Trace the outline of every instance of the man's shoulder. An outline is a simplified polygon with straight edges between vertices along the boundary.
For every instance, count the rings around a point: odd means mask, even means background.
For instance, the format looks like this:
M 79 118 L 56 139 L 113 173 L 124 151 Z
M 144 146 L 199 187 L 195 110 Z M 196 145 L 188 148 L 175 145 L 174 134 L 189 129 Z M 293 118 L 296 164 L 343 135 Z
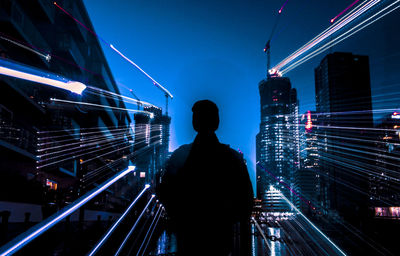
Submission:
M 226 153 L 232 157 L 239 160 L 243 160 L 243 155 L 241 154 L 237 151 L 231 148 L 229 144 L 222 144 L 221 142 L 221 146 Z
M 184 162 L 187 158 L 190 152 L 192 145 L 193 144 L 186 144 L 181 146 L 173 152 L 171 156 L 168 160 L 169 163 L 179 164 L 183 164 Z

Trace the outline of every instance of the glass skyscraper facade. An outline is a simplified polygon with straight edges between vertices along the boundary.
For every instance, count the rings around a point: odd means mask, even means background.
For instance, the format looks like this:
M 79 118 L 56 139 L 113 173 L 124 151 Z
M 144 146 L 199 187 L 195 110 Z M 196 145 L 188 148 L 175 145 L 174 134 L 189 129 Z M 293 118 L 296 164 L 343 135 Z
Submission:
M 295 189 L 295 177 L 296 173 L 299 168 L 299 151 L 298 108 L 298 102 L 296 89 L 292 88 L 289 79 L 284 77 L 270 77 L 266 80 L 262 80 L 259 84 L 259 88 L 261 103 L 261 116 L 260 131 L 256 138 L 257 152 L 257 197 L 262 200 L 263 208 L 271 210 L 271 206 L 268 202 L 268 192 L 271 185 L 280 190 L 290 200 L 297 203 L 299 199 L 290 191 Z

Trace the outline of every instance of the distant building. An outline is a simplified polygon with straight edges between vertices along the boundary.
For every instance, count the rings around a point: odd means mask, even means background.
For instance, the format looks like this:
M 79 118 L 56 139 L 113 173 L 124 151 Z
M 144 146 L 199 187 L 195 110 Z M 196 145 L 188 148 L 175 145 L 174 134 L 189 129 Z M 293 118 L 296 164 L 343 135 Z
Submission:
M 369 175 L 369 198 L 373 213 L 375 218 L 400 219 L 400 192 L 399 188 L 400 174 L 400 112 L 394 112 L 381 119 L 379 123 L 375 126 L 377 134 L 376 146 L 377 150 L 376 155 L 376 170 L 373 174 Z
M 295 190 L 295 176 L 300 164 L 299 161 L 299 142 L 298 119 L 298 102 L 296 90 L 292 88 L 288 78 L 276 77 L 271 77 L 266 80 L 262 80 L 259 84 L 259 89 L 261 101 L 261 115 L 260 132 L 256 135 L 257 169 L 257 198 L 262 200 L 265 207 L 271 204 L 267 201 L 271 199 L 269 189 L 271 185 L 280 190 L 287 198 L 293 202 L 298 203 L 298 198 L 290 191 L 289 187 Z
M 297 178 L 298 188 L 302 198 L 300 202 L 300 208 L 302 212 L 312 216 L 324 210 L 323 201 L 323 194 L 321 190 L 325 185 L 322 184 L 323 180 L 320 173 L 319 166 L 318 137 L 317 139 L 318 121 L 318 117 L 315 111 L 308 111 L 302 115 L 299 128 L 300 132 L 300 170 L 298 173 Z
M 366 140 L 372 136 L 367 128 L 373 128 L 370 78 L 369 73 L 369 62 L 367 56 L 354 55 L 350 53 L 336 53 L 326 55 L 315 70 L 316 110 L 319 116 L 318 143 L 320 173 L 325 181 L 326 187 L 320 188 L 327 194 L 322 197 L 327 199 L 323 203 L 333 216 L 339 216 L 354 224 L 358 225 L 367 216 L 367 202 L 368 172 L 372 167 L 374 162 L 368 150 L 374 146 Z
M 137 172 L 143 183 L 151 184 L 155 185 L 159 182 L 158 179 L 161 175 L 162 170 L 169 155 L 169 128 L 171 120 L 169 116 L 162 114 L 162 109 L 155 107 L 145 107 L 144 110 L 154 114 L 153 118 L 150 118 L 147 114 L 139 113 L 134 115 L 135 123 L 135 159 L 134 161 L 137 166 Z

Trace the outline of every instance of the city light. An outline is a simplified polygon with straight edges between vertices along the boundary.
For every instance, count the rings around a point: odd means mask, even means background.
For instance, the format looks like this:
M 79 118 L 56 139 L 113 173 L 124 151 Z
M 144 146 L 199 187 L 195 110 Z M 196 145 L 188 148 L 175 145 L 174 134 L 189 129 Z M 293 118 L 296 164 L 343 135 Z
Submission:
M 1 252 L 0 256 L 12 255 L 30 242 L 49 229 L 66 217 L 85 204 L 97 195 L 119 180 L 135 170 L 135 166 L 129 166 L 126 170 L 122 171 L 106 181 L 77 200 L 73 203 L 67 206 L 60 211 L 41 222 L 19 236 L 1 248 Z M 142 193 L 148 188 L 147 185 Z
M 39 83 L 70 91 L 73 93 L 80 94 L 86 89 L 86 85 L 80 82 L 74 81 L 69 80 L 60 76 L 51 74 L 23 65 L 4 60 L 5 59 L 0 59 L 0 74 L 12 77 L 30 81 Z

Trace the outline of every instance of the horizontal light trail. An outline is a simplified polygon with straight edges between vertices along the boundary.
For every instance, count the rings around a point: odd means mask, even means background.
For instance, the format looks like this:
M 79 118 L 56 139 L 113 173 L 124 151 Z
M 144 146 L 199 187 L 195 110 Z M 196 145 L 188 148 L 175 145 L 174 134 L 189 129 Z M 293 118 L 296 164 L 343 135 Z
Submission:
M 113 184 L 117 181 L 124 177 L 135 169 L 135 166 L 129 166 L 127 169 L 118 173 L 108 180 L 103 183 L 98 187 L 92 190 L 69 205 L 65 207 L 60 211 L 49 217 L 45 220 L 34 226 L 10 242 L 3 246 L 0 250 L 1 253 L 0 256 L 12 255 L 22 248 L 37 237 L 55 225 L 63 219 L 79 208 L 90 200 Z
M 118 256 L 125 245 L 127 241 L 130 237 L 140 221 L 143 216 L 146 212 L 146 211 L 155 197 L 156 196 L 152 196 L 151 198 L 146 205 L 141 213 L 136 220 L 134 224 L 124 239 L 120 245 L 118 249 L 115 253 L 114 256 Z
M 291 202 L 278 190 L 279 194 L 292 208 L 293 209 L 309 224 L 324 238 L 338 251 L 343 255 L 347 255 L 328 237 L 315 225 L 298 209 L 295 205 Z
M 146 190 L 151 186 L 147 184 L 146 184 L 144 189 L 142 191 L 129 206 L 124 212 L 118 219 L 108 230 L 104 235 L 98 242 L 94 248 L 92 249 L 88 255 L 91 256 L 97 253 L 100 248 L 110 236 L 114 231 L 120 223 L 126 216 L 130 211 Z M 155 195 L 152 195 L 152 199 L 154 196 Z
M 49 54 L 46 55 L 32 48 L 20 43 L 10 39 L 2 36 L 0 34 L 0 39 L 2 39 L 20 47 L 29 51 L 30 51 L 43 58 L 46 59 L 47 62 L 50 62 L 51 58 L 51 55 Z
M 173 97 L 171 93 L 154 79 L 135 63 L 119 51 L 111 44 L 102 38 L 91 29 L 86 26 L 80 21 L 74 17 L 68 12 L 55 2 L 54 1 L 54 5 L 55 5 L 66 14 L 76 22 L 96 37 L 98 38 L 105 44 L 113 50 L 124 59 L 134 66 L 135 67 L 140 71 L 148 78 L 152 81 L 154 85 L 161 89 L 166 95 L 172 99 Z
M 351 8 L 357 3 L 360 1 L 358 0 L 355 1 L 350 5 L 347 7 L 337 15 L 329 21 L 332 23 L 334 23 L 335 20 L 346 12 Z
M 90 143 L 83 144 L 77 147 L 70 148 L 51 152 L 36 156 L 40 158 L 39 162 L 43 162 L 61 157 L 65 157 L 72 154 L 76 154 L 76 151 L 84 151 L 93 149 L 93 147 L 96 148 L 102 145 L 101 147 L 105 147 L 104 146 L 103 144 L 107 144 L 112 143 L 112 145 L 118 145 L 124 142 L 128 143 L 125 139 L 124 141 L 124 136 L 111 140 L 107 139 Z M 63 153 L 64 154 L 48 158 L 47 156 L 56 155 L 61 153 Z M 64 153 L 68 151 L 73 151 L 75 152 Z
M 142 148 L 131 153 L 127 155 L 125 159 L 124 156 L 123 156 L 109 164 L 106 164 L 84 175 L 83 176 L 82 180 L 86 183 L 89 181 L 87 180 L 97 179 L 98 175 L 99 174 L 107 170 L 107 169 L 111 169 L 118 165 L 121 162 L 127 159 L 130 159 L 134 157 L 139 156 L 150 151 L 151 150 L 153 150 L 153 146 L 154 146 L 160 143 L 156 142 L 155 142 L 146 147 Z M 95 182 L 95 180 L 88 184 L 89 185 Z
M 116 129 L 120 129 L 124 128 L 128 129 L 132 127 L 130 125 L 126 126 L 122 126 L 118 125 L 119 126 L 103 126 L 87 127 L 83 127 L 67 129 L 51 130 L 41 131 L 37 131 L 38 135 L 39 134 L 58 133 L 72 131 L 80 131 L 93 130 L 97 129 L 101 131 L 102 130 L 107 130 L 112 129 L 110 130 Z
M 78 159 L 79 158 L 83 156 L 88 154 L 92 154 L 99 151 L 106 149 L 104 148 L 96 150 L 95 150 L 81 154 L 76 155 L 71 157 L 66 158 L 56 161 L 48 163 L 41 165 L 39 165 L 35 168 L 39 169 L 53 165 L 70 160 Z M 120 148 L 116 150 L 112 151 L 106 154 L 110 154 L 116 151 L 127 149 L 128 147 L 132 147 L 132 145 L 128 145 L 128 146 Z M 116 145 L 112 145 L 111 147 L 115 146 Z M 110 148 L 109 147 L 105 147 L 108 148 Z M 83 164 L 83 162 L 80 163 Z
M 118 94 L 108 91 L 98 88 L 90 86 L 87 88 L 99 95 L 105 94 L 117 99 L 120 98 L 130 101 L 136 104 L 146 105 L 152 107 L 154 107 L 160 109 L 160 108 L 150 103 L 144 101 L 140 101 L 136 99 L 119 94 Z
M 86 89 L 86 85 L 80 82 L 69 80 L 65 78 L 58 75 L 52 74 L 24 65 L 13 62 L 0 58 L 0 74 L 3 75 L 38 83 L 48 85 L 57 88 L 69 91 L 73 93 L 80 94 Z
M 346 39 L 379 20 L 385 16 L 398 9 L 399 5 L 390 10 L 386 10 L 392 7 L 400 1 L 397 1 L 381 10 L 377 13 L 368 18 L 344 33 L 339 35 L 337 38 L 333 39 L 324 45 L 321 46 L 317 49 L 302 58 L 281 71 L 282 75 L 288 72 L 307 61 L 312 58 L 316 56 Z M 388 11 L 384 13 L 384 11 Z M 363 24 L 367 22 L 367 24 Z
M 131 136 L 131 137 L 134 135 L 126 131 L 119 131 L 112 134 L 105 134 L 91 135 L 90 137 L 86 137 L 77 139 L 77 138 L 73 139 L 59 140 L 53 140 L 49 142 L 38 143 L 37 146 L 41 147 L 37 151 L 39 152 L 51 150 L 67 146 L 71 146 L 101 140 L 110 139 L 110 140 L 122 135 Z M 43 146 L 62 143 L 64 143 L 67 142 L 66 144 L 62 144 L 57 146 L 53 146 L 43 147 Z M 69 143 L 69 142 L 74 141 L 73 143 Z
M 164 208 L 160 207 L 155 215 L 153 220 L 146 234 L 140 247 L 139 248 L 137 253 L 136 256 L 142 255 L 146 252 L 147 248 L 148 245 L 150 241 L 154 231 L 157 226 L 159 220 L 161 216 L 163 209 Z M 144 244 L 145 246 L 142 253 L 140 253 L 143 247 Z
M 131 146 L 130 144 L 129 146 L 119 149 L 103 154 L 97 156 L 93 158 L 86 160 L 85 160 L 81 163 L 84 164 L 88 162 L 92 161 L 98 158 L 103 156 L 108 155 L 117 151 L 128 148 L 128 147 L 132 147 Z M 158 143 L 162 142 L 160 141 L 156 142 Z
M 81 147 L 79 151 L 80 155 L 75 155 L 75 157 L 83 156 L 92 152 L 96 152 L 100 151 L 113 147 L 117 147 L 124 144 L 128 144 L 129 143 L 121 138 L 114 141 L 108 141 L 101 143 L 95 143 L 88 147 Z M 72 154 L 76 154 L 77 152 L 78 151 L 73 151 L 75 152 L 65 153 L 62 155 L 51 157 L 43 159 L 39 159 L 38 163 L 47 162 L 47 161 L 61 157 L 66 157 Z M 101 146 L 103 147 L 98 148 L 97 145 L 105 144 L 108 143 L 112 145 Z M 83 152 L 87 152 L 88 153 L 81 154 Z M 87 151 L 89 150 L 92 150 L 88 152 Z M 133 146 L 132 144 L 129 146 Z
M 139 110 L 133 109 L 122 108 L 109 106 L 91 103 L 83 102 L 71 101 L 67 100 L 63 100 L 54 98 L 50 98 L 51 101 L 58 102 L 73 104 L 81 105 L 85 105 L 90 106 L 103 108 L 110 109 L 126 111 L 128 112 L 143 113 L 149 115 L 151 119 L 152 118 L 154 117 L 154 114 L 150 112 L 146 111 Z
M 370 164 L 354 159 L 355 158 L 369 161 L 374 162 L 382 163 L 386 165 L 391 165 L 400 168 L 400 166 L 392 163 L 381 160 L 377 156 L 382 157 L 381 155 L 377 155 L 373 158 L 370 158 L 352 153 L 345 154 L 354 158 L 349 158 L 342 156 L 340 157 L 331 153 L 320 152 L 318 158 L 322 158 L 322 155 L 326 157 L 334 159 L 336 164 L 346 165 L 346 167 L 350 167 L 359 171 L 363 174 L 363 178 L 367 175 L 378 177 L 381 177 L 381 173 L 382 171 L 386 172 L 386 178 L 393 182 L 400 183 L 400 179 L 388 175 L 389 172 L 395 175 L 399 175 L 396 171 L 375 165 Z M 327 143 L 317 143 L 323 146 L 329 147 L 334 149 L 339 148 L 349 151 L 361 153 L 365 154 L 369 154 L 369 151 L 356 150 L 339 146 L 337 144 Z M 332 152 L 343 153 L 343 151 L 332 150 Z M 379 168 L 379 172 L 376 171 L 377 168 Z M 396 159 L 399 160 L 399 158 Z
M 80 136 L 79 140 L 83 136 L 98 136 L 99 134 L 105 136 L 110 136 L 114 133 L 117 133 L 122 131 L 133 132 L 132 127 L 124 127 L 124 128 L 104 129 L 98 131 L 82 132 L 74 133 L 72 134 L 56 135 L 44 137 L 38 137 L 38 140 L 57 139 L 67 137 Z M 78 140 L 78 138 L 69 138 L 71 139 L 61 140 L 57 140 L 57 142 L 74 140 Z M 40 144 L 43 145 L 47 145 L 45 144 Z

